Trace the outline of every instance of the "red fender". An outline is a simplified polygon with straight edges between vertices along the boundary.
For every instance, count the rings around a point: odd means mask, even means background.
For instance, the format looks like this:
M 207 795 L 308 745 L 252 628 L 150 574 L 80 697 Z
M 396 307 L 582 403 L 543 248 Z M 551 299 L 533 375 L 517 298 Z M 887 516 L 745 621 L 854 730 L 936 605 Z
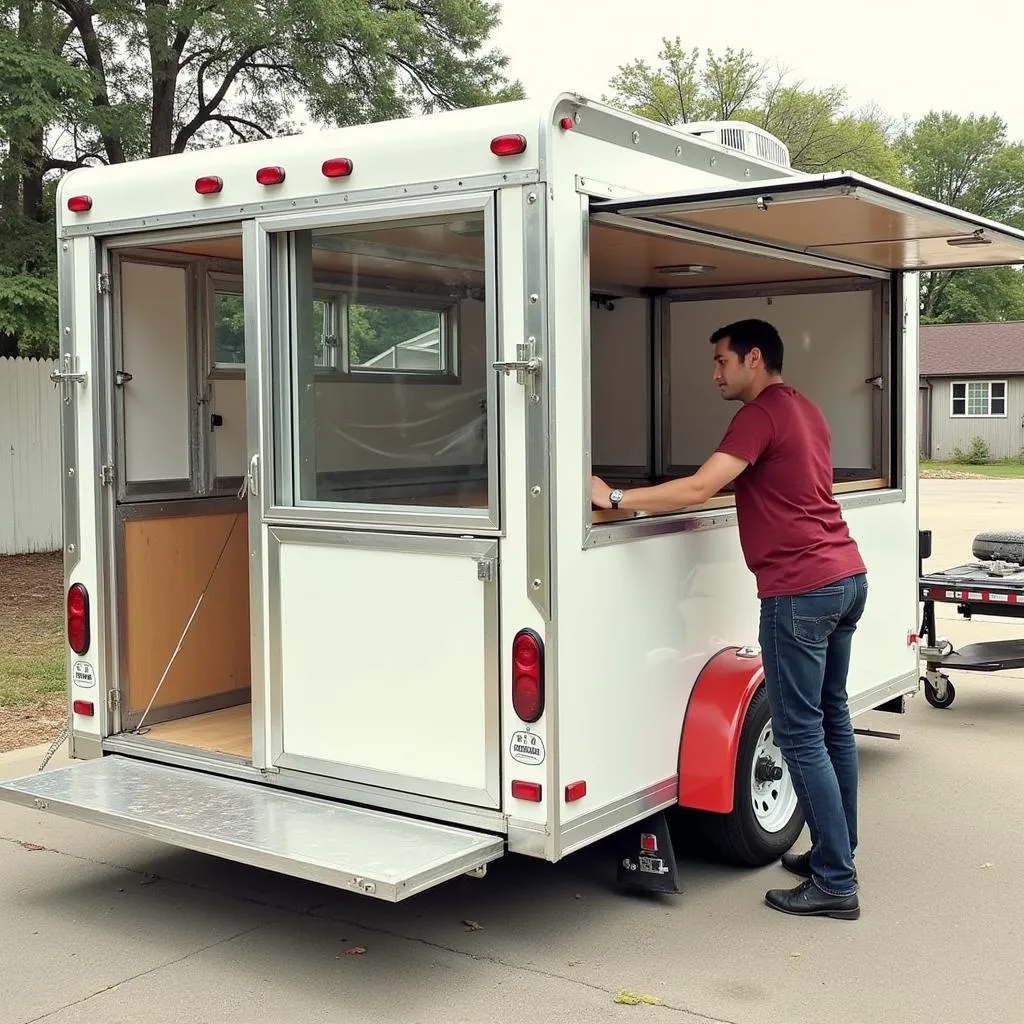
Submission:
M 738 656 L 738 648 L 727 648 L 712 658 L 700 673 L 694 685 L 684 718 L 679 752 L 678 803 L 684 807 L 727 814 L 733 810 L 736 762 L 741 731 L 748 707 L 764 678 L 761 657 Z

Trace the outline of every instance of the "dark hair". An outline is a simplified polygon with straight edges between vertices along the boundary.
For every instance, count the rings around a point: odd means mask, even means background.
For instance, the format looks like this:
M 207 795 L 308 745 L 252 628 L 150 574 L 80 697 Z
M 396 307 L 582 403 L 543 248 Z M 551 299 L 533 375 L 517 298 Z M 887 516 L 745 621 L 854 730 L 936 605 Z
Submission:
M 782 373 L 784 343 L 775 327 L 766 321 L 758 319 L 745 319 L 722 327 L 715 331 L 710 338 L 712 344 L 727 338 L 731 349 L 742 361 L 753 348 L 760 349 L 766 369 L 772 373 Z

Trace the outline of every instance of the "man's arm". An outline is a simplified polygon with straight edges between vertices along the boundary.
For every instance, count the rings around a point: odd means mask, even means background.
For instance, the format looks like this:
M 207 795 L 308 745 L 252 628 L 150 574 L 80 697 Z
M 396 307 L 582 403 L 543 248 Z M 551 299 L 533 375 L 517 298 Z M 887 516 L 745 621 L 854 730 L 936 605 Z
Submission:
M 619 505 L 620 509 L 658 513 L 671 512 L 706 502 L 736 478 L 749 464 L 737 456 L 716 451 L 693 475 L 676 479 L 654 486 L 625 490 Z M 602 480 L 594 475 L 592 479 L 592 503 L 599 508 L 606 509 L 612 508 L 609 498 L 611 488 Z

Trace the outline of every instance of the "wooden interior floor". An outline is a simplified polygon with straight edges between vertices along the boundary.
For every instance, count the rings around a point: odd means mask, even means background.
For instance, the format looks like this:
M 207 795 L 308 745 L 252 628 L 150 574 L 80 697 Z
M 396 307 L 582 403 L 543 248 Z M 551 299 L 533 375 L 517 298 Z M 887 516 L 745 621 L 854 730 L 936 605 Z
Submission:
M 252 759 L 251 704 L 245 704 L 178 720 L 152 725 L 145 729 L 146 735 L 154 739 L 207 750 L 236 755 Z

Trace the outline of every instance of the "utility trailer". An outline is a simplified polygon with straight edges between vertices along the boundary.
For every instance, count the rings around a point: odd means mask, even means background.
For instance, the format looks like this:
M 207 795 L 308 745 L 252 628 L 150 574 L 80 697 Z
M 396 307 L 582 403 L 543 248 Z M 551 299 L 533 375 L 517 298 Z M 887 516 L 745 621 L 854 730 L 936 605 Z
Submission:
M 850 173 L 796 174 L 782 143 L 747 125 L 667 128 L 567 93 L 547 103 L 518 102 L 73 171 L 60 182 L 58 223 L 65 561 L 71 766 L 0 785 L 4 799 L 394 901 L 513 853 L 554 862 L 609 835 L 621 840 L 620 877 L 630 884 L 677 888 L 671 836 L 697 831 L 729 862 L 764 865 L 789 848 L 804 824 L 787 769 L 774 742 L 757 645 L 758 601 L 739 549 L 733 493 L 673 515 L 640 515 L 591 508 L 591 473 L 624 487 L 692 472 L 710 454 L 734 411 L 711 387 L 710 333 L 741 316 L 767 317 L 786 339 L 785 378 L 821 404 L 833 434 L 834 488 L 867 563 L 872 593 L 855 644 L 848 691 L 852 711 L 899 710 L 918 686 L 917 271 L 1024 262 L 1024 234 Z
M 923 607 L 919 653 L 926 666 L 921 681 L 928 704 L 940 709 L 951 707 L 957 692 L 948 674 L 950 670 L 964 672 L 998 672 L 1024 668 L 1024 639 L 1017 637 L 1009 640 L 985 641 L 956 648 L 946 639 L 938 636 L 935 609 L 936 603 L 955 604 L 958 613 L 968 621 L 977 616 L 1000 618 L 1024 619 L 1024 535 L 1017 531 L 979 533 L 971 547 L 975 561 L 944 570 L 922 573 L 919 582 L 920 598 Z M 931 557 L 931 531 L 921 531 L 921 558 Z

